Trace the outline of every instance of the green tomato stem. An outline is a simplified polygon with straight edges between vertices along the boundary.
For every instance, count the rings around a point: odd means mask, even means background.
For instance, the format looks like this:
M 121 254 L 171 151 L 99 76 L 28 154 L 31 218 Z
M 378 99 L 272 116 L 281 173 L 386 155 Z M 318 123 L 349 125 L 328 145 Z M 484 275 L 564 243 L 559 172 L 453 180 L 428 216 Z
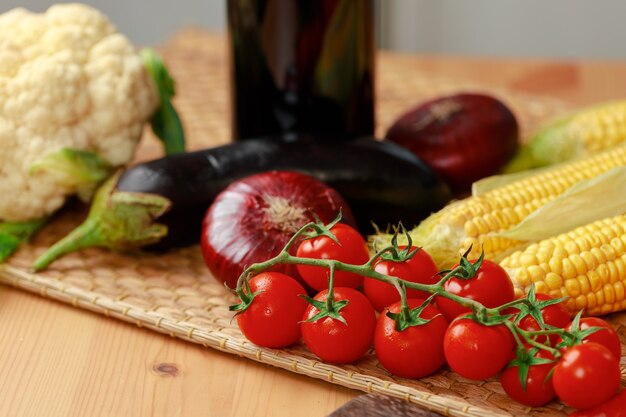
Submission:
M 500 313 L 508 308 L 513 307 L 517 305 L 524 304 L 528 304 L 528 300 L 525 298 L 521 298 L 523 299 L 516 299 L 512 301 L 497 307 L 488 309 L 489 313 L 494 314 Z
M 371 268 L 373 268 L 375 263 L 384 253 L 389 252 L 394 249 L 393 248 L 389 246 L 387 247 L 386 247 L 381 250 L 377 251 L 375 255 L 371 257 L 367 263 L 364 266 Z
M 326 306 L 329 311 L 333 310 L 334 300 L 334 278 L 335 266 L 335 262 L 331 262 L 330 264 L 329 262 L 329 274 L 328 291 L 326 299 Z
M 405 322 L 410 322 L 411 317 L 410 314 L 410 308 L 408 304 L 407 296 L 406 291 L 403 285 L 403 280 L 397 278 L 392 280 L 395 287 L 400 295 L 401 303 L 401 313 L 402 317 Z
M 509 330 L 513 336 L 515 340 L 518 347 L 524 347 L 524 344 L 519 335 L 517 331 L 517 327 L 515 325 L 512 321 L 507 321 L 506 320 L 505 325 Z
M 560 355 L 559 350 L 547 345 L 536 341 L 535 338 L 538 335 L 549 335 L 556 334 L 561 335 L 568 332 L 564 329 L 559 329 L 536 331 L 527 331 L 520 328 L 514 325 L 515 332 L 519 334 L 524 338 L 525 342 L 534 347 L 541 349 L 546 350 L 552 354 L 557 359 Z
M 332 265 L 335 270 L 350 272 L 362 276 L 379 280 L 394 285 L 394 280 L 398 280 L 398 278 L 379 273 L 371 268 L 370 262 L 360 265 L 353 265 L 333 260 L 329 260 L 297 257 L 289 254 L 286 249 L 303 233 L 303 227 L 294 235 L 285 248 L 275 257 L 263 262 L 253 264 L 249 267 L 240 275 L 237 288 L 240 289 L 244 279 L 247 277 L 268 269 L 280 263 L 306 265 L 328 268 Z M 445 282 L 454 276 L 455 270 L 449 272 L 438 282 L 434 284 L 425 284 L 403 280 L 403 284 L 407 288 L 419 290 L 432 294 L 437 294 L 443 297 L 448 298 L 464 306 L 469 308 L 478 315 L 485 317 L 492 312 L 479 302 L 453 294 L 444 290 L 443 285 Z M 517 301 L 521 303 L 522 299 Z

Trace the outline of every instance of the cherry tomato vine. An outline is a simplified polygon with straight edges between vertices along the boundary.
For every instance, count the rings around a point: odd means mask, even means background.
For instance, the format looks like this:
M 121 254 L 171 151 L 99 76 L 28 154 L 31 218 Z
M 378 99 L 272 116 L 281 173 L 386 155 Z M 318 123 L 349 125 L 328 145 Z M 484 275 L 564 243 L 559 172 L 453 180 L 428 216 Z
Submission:
M 426 325 L 442 313 L 423 318 L 419 315 L 436 299 L 444 298 L 457 303 L 470 311 L 457 317 L 452 323 L 465 319 L 482 326 L 500 331 L 504 327 L 513 339 L 513 350 L 503 363 L 517 369 L 520 389 L 525 390 L 530 370 L 542 365 L 556 364 L 569 348 L 581 344 L 594 333 L 606 328 L 595 326 L 580 327 L 581 311 L 574 317 L 570 330 L 551 324 L 544 319 L 546 308 L 559 305 L 565 298 L 553 298 L 539 297 L 532 287 L 525 297 L 512 300 L 496 307 L 487 307 L 481 302 L 446 290 L 446 283 L 451 280 L 470 280 L 475 277 L 484 263 L 492 262 L 481 256 L 471 262 L 467 257 L 471 248 L 461 257 L 458 265 L 451 269 L 438 272 L 434 283 L 414 282 L 379 272 L 375 267 L 377 262 L 384 260 L 403 262 L 411 259 L 421 249 L 412 247 L 411 237 L 403 226 L 399 225 L 389 245 L 381 249 L 376 249 L 374 254 L 363 264 L 351 264 L 333 259 L 321 259 L 291 255 L 290 250 L 301 238 L 312 239 L 324 236 L 340 244 L 332 229 L 341 220 L 341 214 L 329 224 L 324 224 L 318 219 L 297 230 L 278 255 L 265 261 L 248 266 L 239 277 L 234 291 L 242 301 L 239 305 L 230 307 L 239 314 L 243 313 L 253 301 L 257 293 L 252 293 L 248 283 L 249 279 L 280 264 L 291 264 L 324 268 L 328 270 L 328 285 L 323 298 L 303 296 L 315 311 L 307 316 L 305 321 L 310 323 L 329 318 L 347 324 L 342 312 L 351 302 L 345 299 L 337 300 L 335 296 L 335 277 L 337 270 L 384 282 L 395 287 L 400 296 L 400 308 L 395 307 L 393 313 L 387 308 L 383 313 L 395 322 L 395 332 L 401 332 L 410 327 Z M 407 299 L 407 288 L 430 295 L 416 307 L 415 300 Z M 405 234 L 408 242 L 406 246 L 399 247 L 397 239 L 399 233 Z M 530 327 L 519 323 L 533 322 Z M 502 368 L 488 376 L 495 376 Z M 535 400 L 527 400 L 529 404 Z

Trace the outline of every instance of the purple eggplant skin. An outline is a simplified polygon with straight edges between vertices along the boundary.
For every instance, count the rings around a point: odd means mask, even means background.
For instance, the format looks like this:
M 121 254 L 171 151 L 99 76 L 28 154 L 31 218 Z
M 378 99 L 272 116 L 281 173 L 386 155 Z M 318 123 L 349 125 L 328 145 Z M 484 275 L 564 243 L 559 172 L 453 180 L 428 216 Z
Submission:
M 289 170 L 308 174 L 322 181 L 339 192 L 347 202 L 355 216 L 359 230 L 363 235 L 374 232 L 373 223 L 381 229 L 401 223 L 409 229 L 427 216 L 443 207 L 452 197 L 449 188 L 431 169 L 409 150 L 388 141 L 383 142 L 371 137 L 361 137 L 347 141 L 322 140 L 305 135 L 294 140 L 273 137 L 250 139 L 208 149 L 172 155 L 132 166 L 121 175 L 116 188 L 121 191 L 150 193 L 169 198 L 173 207 L 157 221 L 168 226 L 168 235 L 150 248 L 158 251 L 199 243 L 202 219 L 215 197 L 231 183 L 246 176 L 270 170 Z

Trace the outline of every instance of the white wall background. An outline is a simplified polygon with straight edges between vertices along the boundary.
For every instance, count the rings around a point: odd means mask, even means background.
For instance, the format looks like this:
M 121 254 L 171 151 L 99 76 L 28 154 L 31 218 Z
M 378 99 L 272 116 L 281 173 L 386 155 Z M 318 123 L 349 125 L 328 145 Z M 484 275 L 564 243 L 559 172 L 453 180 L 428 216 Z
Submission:
M 576 58 L 581 57 L 626 59 L 626 1 L 622 0 L 381 0 L 383 20 L 390 23 L 382 28 L 383 43 L 401 50 L 504 56 L 523 56 Z
M 572 58 L 601 58 L 626 59 L 626 0 L 376 0 L 378 4 L 380 42 L 382 47 L 408 51 L 479 55 Z M 158 44 L 184 26 L 195 25 L 221 31 L 225 28 L 225 0 L 82 0 L 102 10 L 133 41 L 139 45 Z M 41 12 L 55 2 L 51 0 L 0 0 L 0 13 L 18 6 Z
M 105 13 L 121 32 L 138 45 L 154 45 L 164 41 L 183 27 L 191 25 L 200 26 L 221 31 L 224 30 L 226 17 L 226 0 L 80 0 L 81 3 L 90 4 Z M 33 11 L 44 12 L 51 4 L 69 2 L 61 0 L 0 0 L 0 13 L 16 7 L 23 7 Z

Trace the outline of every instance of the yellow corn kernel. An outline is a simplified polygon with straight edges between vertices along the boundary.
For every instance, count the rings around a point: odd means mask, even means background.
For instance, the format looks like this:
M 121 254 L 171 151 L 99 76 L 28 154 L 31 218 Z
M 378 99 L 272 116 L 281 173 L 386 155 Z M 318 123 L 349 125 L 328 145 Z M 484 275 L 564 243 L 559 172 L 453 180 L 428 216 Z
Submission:
M 578 275 L 575 267 L 569 258 L 566 257 L 561 259 L 562 265 L 562 274 L 563 278 L 567 280 L 575 277 Z
M 520 269 L 517 273 L 515 278 L 518 283 L 523 287 L 530 286 L 531 282 L 530 274 L 529 274 L 527 270 L 524 269 Z
M 607 265 L 609 276 L 609 282 L 605 284 L 612 284 L 616 283 L 619 279 L 619 271 L 616 262 L 609 262 L 605 265 Z
M 603 283 L 609 283 L 611 278 L 609 269 L 606 263 L 601 263 L 595 270 L 598 274 Z
M 618 253 L 626 253 L 626 246 L 619 237 L 616 236 L 615 238 L 611 239 L 610 244 Z
M 581 292 L 584 294 L 588 294 L 586 293 L 592 292 L 592 289 L 588 279 L 586 275 L 580 275 L 575 278 L 579 281 Z
M 624 259 L 626 256 L 622 256 L 622 257 L 617 259 L 614 263 L 616 267 L 618 277 L 626 276 L 626 263 Z M 623 252 L 626 253 L 626 250 Z
M 580 254 L 581 251 L 575 239 L 570 241 L 564 242 L 564 246 L 563 244 L 565 250 L 569 255 Z
M 606 256 L 602 250 L 598 247 L 593 247 L 591 250 L 592 255 L 596 258 L 599 264 L 602 265 L 606 263 L 607 261 Z
M 541 268 L 537 265 L 530 265 L 528 268 L 531 278 L 532 281 L 535 282 L 543 281 L 545 278 L 546 272 Z
M 604 253 L 607 260 L 608 261 L 614 261 L 617 256 L 618 255 L 615 249 L 610 245 L 610 241 L 603 245 L 602 245 L 601 249 Z
M 577 301 L 573 298 L 567 298 L 565 301 L 565 307 L 566 307 L 568 311 L 577 311 L 576 302 Z M 561 297 L 567 297 L 567 294 L 561 294 Z
M 578 296 L 581 292 L 579 281 L 575 279 L 569 279 L 565 281 L 565 286 L 568 295 L 573 297 Z
M 584 309 L 584 314 L 589 315 L 604 314 L 626 309 L 626 246 L 623 239 L 626 235 L 626 214 L 611 218 L 600 220 L 565 233 L 533 244 L 525 250 L 514 252 L 499 263 L 509 272 L 517 293 L 526 293 L 534 282 L 536 292 L 544 291 L 555 295 L 569 297 L 566 307 L 573 313 L 580 309 Z M 540 262 L 536 253 L 542 253 L 541 258 L 549 257 L 548 262 Z M 573 250 L 574 246 L 587 249 L 577 253 Z M 567 245 L 575 240 L 577 244 Z
M 585 295 L 580 295 L 575 298 L 575 303 L 577 311 L 578 310 L 584 309 L 586 306 L 587 300 Z
M 599 275 L 596 271 L 592 270 L 591 270 L 587 272 L 587 276 L 590 284 L 591 291 L 596 291 L 603 287 L 604 283 Z
M 557 290 L 561 287 L 563 286 L 563 281 L 562 277 L 552 272 L 548 272 L 545 277 L 545 281 L 547 285 L 550 290 Z
M 597 300 L 595 295 L 594 293 L 591 293 L 587 294 L 587 299 L 586 308 L 589 309 L 595 308 L 597 304 Z
M 616 299 L 617 302 L 621 302 L 625 301 L 625 297 L 626 293 L 625 290 L 624 285 L 622 282 L 618 282 L 614 284 L 615 295 Z
M 535 288 L 537 293 L 549 294 L 549 289 L 545 282 L 541 281 L 540 281 L 533 283 L 535 284 Z
M 550 269 L 555 273 L 562 276 L 563 275 L 563 271 L 561 258 L 558 254 L 554 254 L 554 256 L 550 259 L 549 264 Z
M 608 303 L 613 304 L 615 300 L 615 294 L 613 285 L 609 284 L 608 284 L 604 286 L 603 290 L 605 298 L 605 302 Z
M 579 249 L 579 253 L 583 254 L 582 253 L 590 250 L 591 246 L 588 240 L 581 237 L 576 237 L 575 242 L 576 240 L 576 244 Z
M 572 264 L 576 271 L 576 274 L 579 275 L 586 274 L 584 273 L 588 270 L 587 269 L 584 259 L 577 253 L 573 253 L 575 254 L 571 254 L 569 258 Z
M 605 302 L 605 295 L 603 291 L 601 290 L 595 293 L 597 301 L 597 308 L 600 308 Z
M 550 254 L 546 251 L 544 250 L 540 250 L 542 251 L 538 251 L 536 255 L 538 262 L 540 262 L 542 264 L 548 264 L 551 258 Z
M 535 254 L 530 251 L 527 251 L 521 256 L 520 261 L 522 265 L 528 266 L 537 265 L 539 262 Z
M 595 269 L 598 265 L 598 261 L 596 257 L 590 252 L 589 251 L 585 251 L 581 253 L 581 257 L 585 262 L 586 268 L 589 270 Z

